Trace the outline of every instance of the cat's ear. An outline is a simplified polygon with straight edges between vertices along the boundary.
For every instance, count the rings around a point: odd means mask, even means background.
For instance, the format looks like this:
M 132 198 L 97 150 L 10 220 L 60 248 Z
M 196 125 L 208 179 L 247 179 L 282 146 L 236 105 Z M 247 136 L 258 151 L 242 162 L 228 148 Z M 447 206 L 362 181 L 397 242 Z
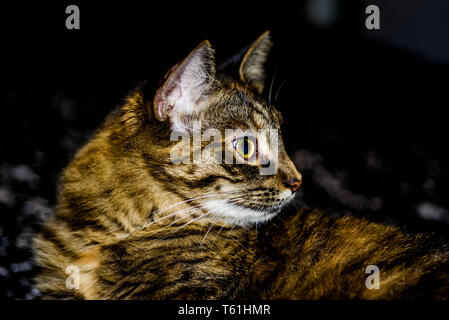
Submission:
M 270 35 L 270 31 L 265 31 L 249 48 L 244 56 L 239 68 L 239 76 L 241 81 L 248 84 L 255 89 L 256 89 L 259 94 L 263 92 L 266 75 L 264 66 L 267 60 L 272 44 Z
M 182 61 L 169 70 L 162 85 L 156 92 L 153 103 L 154 113 L 158 120 L 163 121 L 168 118 L 173 122 L 179 119 L 184 115 L 188 115 L 200 111 L 212 87 L 215 77 L 215 70 L 214 51 L 210 43 L 206 40 L 201 43 Z

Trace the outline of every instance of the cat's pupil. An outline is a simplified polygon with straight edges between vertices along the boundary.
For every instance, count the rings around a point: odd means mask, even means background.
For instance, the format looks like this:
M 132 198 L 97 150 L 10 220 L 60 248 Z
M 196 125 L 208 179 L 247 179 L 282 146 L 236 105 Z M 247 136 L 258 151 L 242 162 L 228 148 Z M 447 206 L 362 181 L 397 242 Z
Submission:
M 249 152 L 249 148 L 248 137 L 245 137 L 244 140 L 243 147 L 243 151 L 244 155 L 247 155 Z

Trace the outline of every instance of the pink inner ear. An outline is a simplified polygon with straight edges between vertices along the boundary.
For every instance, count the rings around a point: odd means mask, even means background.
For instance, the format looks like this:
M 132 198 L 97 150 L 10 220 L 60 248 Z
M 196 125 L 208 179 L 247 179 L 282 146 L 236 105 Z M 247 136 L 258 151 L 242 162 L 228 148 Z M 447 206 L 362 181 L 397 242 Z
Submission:
M 167 83 L 167 80 L 171 75 L 178 67 L 183 60 L 174 65 L 166 72 L 164 76 L 159 82 L 159 88 L 156 92 L 156 97 L 155 101 L 158 118 L 163 121 L 166 118 L 167 114 L 173 107 L 173 105 L 170 105 L 168 101 L 168 97 L 173 91 L 176 87 L 176 79 L 171 79 L 170 83 Z
M 210 55 L 212 49 L 206 48 L 207 42 L 192 52 L 187 58 L 173 66 L 165 75 L 159 88 L 156 92 L 154 103 L 154 108 L 157 118 L 162 121 L 170 117 L 173 123 L 179 115 L 192 113 L 200 110 L 197 102 L 203 97 L 210 83 L 215 70 L 213 63 L 213 59 Z

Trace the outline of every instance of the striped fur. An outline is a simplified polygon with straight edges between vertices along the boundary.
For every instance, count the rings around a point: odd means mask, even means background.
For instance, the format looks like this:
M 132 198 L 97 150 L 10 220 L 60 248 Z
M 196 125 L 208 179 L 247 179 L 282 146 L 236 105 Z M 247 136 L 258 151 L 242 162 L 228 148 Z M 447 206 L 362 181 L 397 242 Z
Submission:
M 284 222 L 279 227 L 269 226 L 263 230 L 259 230 L 259 259 L 254 265 L 252 275 L 252 291 L 256 293 L 255 297 L 265 299 L 449 299 L 449 278 L 447 272 L 449 265 L 449 249 L 447 241 L 433 235 L 425 234 L 406 234 L 399 227 L 385 224 L 372 222 L 365 218 L 345 213 L 334 213 L 308 208 L 304 208 L 283 218 Z M 366 280 L 369 275 L 365 271 L 370 264 L 379 267 L 379 289 L 367 289 Z
M 237 81 L 215 71 L 210 43 L 203 43 L 182 62 L 174 68 L 157 91 L 148 84 L 144 84 L 132 92 L 119 109 L 111 113 L 92 139 L 78 153 L 62 174 L 56 212 L 35 238 L 36 259 L 42 270 L 36 280 L 38 288 L 49 298 L 88 299 L 166 299 L 305 298 L 394 298 L 406 292 L 412 294 L 411 287 L 422 283 L 432 269 L 439 270 L 447 265 L 447 250 L 430 246 L 431 241 L 425 236 L 406 236 L 398 229 L 351 216 L 336 218 L 326 213 L 304 209 L 290 216 L 278 230 L 268 221 L 294 198 L 287 181 L 302 180 L 280 141 L 277 174 L 269 176 L 259 175 L 261 164 L 256 162 L 242 165 L 209 163 L 189 164 L 172 164 L 169 155 L 176 142 L 169 140 L 173 126 L 183 128 L 196 119 L 206 128 L 279 129 L 282 121 L 280 113 L 260 98 L 261 78 L 250 79 L 251 76 L 265 74 L 261 70 L 268 45 L 265 33 L 249 50 L 240 69 L 244 81 Z M 368 263 L 377 264 L 387 272 L 381 283 L 381 290 L 371 291 L 364 289 L 363 268 Z M 174 93 L 178 84 L 183 86 L 179 94 L 191 93 L 201 95 L 186 102 L 201 105 L 201 110 L 178 112 Z M 70 265 L 78 266 L 80 273 L 80 289 L 67 289 L 65 269 Z M 199 74 L 208 80 L 194 79 L 196 88 L 185 87 Z M 184 71 L 193 66 L 203 69 L 198 73 Z M 432 292 L 438 297 L 446 297 L 446 290 Z M 445 276 L 435 272 L 435 282 Z M 187 72 L 190 78 L 182 79 Z M 227 141 L 219 141 L 226 147 Z

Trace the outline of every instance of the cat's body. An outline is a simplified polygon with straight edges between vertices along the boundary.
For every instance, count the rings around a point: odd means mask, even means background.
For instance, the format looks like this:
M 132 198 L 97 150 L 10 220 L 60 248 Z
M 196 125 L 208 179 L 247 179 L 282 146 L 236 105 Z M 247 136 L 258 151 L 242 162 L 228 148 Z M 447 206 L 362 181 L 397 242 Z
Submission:
M 326 213 L 305 209 L 289 215 L 276 227 L 269 222 L 294 197 L 302 178 L 285 152 L 281 139 L 274 152 L 273 140 L 263 132 L 253 136 L 253 143 L 241 135 L 228 142 L 226 136 L 218 145 L 233 151 L 234 161 L 241 155 L 247 162 L 243 164 L 205 163 L 174 164 L 170 155 L 178 140 L 170 142 L 170 134 L 175 131 L 192 133 L 193 122 L 199 120 L 204 128 L 215 128 L 222 132 L 227 129 L 279 129 L 281 121 L 280 113 L 257 96 L 263 89 L 264 74 L 262 67 L 270 46 L 269 37 L 266 32 L 248 50 L 239 69 L 240 82 L 215 71 L 212 48 L 204 42 L 168 74 L 163 85 L 155 92 L 143 86 L 131 93 L 121 108 L 111 114 L 91 141 L 79 151 L 63 174 L 56 213 L 45 225 L 35 240 L 37 261 L 43 270 L 37 279 L 38 288 L 48 297 L 59 298 L 110 299 L 145 299 L 178 298 L 195 299 L 252 298 L 256 299 L 349 298 L 390 298 L 418 296 L 430 288 L 433 297 L 448 298 L 448 278 L 443 272 L 448 265 L 448 249 L 427 236 L 407 236 L 399 229 L 352 216 L 338 218 Z M 366 268 L 369 264 L 380 267 L 380 288 L 370 290 L 365 286 Z M 277 171 L 270 175 L 260 175 L 266 159 L 277 165 Z M 73 276 L 79 276 L 79 289 L 67 284 L 69 266 Z M 253 226 L 264 224 L 258 231 Z

